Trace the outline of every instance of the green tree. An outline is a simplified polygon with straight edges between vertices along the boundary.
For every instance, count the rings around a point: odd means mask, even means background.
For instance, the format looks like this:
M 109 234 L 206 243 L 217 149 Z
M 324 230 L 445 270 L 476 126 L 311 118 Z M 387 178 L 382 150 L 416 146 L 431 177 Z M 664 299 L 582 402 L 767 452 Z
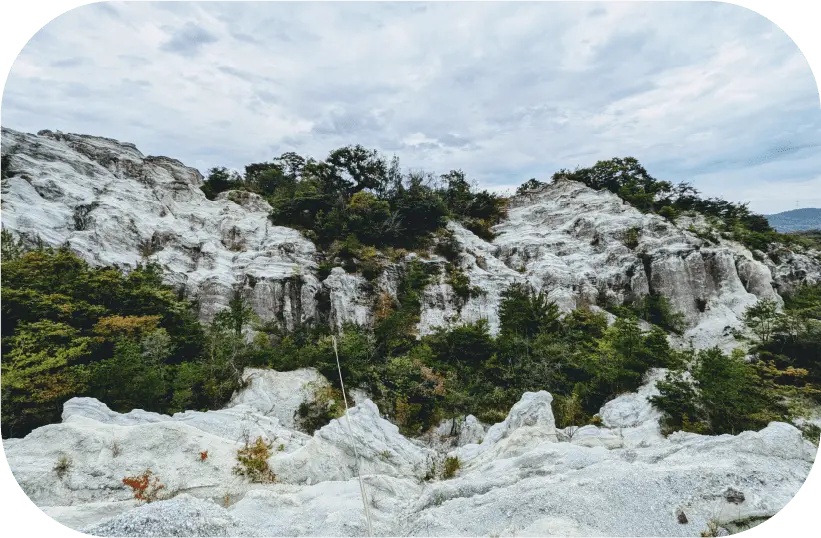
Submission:
M 85 389 L 86 377 L 82 364 L 91 356 L 95 343 L 92 338 L 81 335 L 79 331 L 64 323 L 42 320 L 21 323 L 12 336 L 5 338 L 3 344 L 8 351 L 3 354 L 2 387 L 3 437 L 25 435 L 35 426 L 58 420 L 63 402 L 73 395 L 81 393 Z
M 207 177 L 202 186 L 201 189 L 209 200 L 215 199 L 218 194 L 224 191 L 238 189 L 243 187 L 243 180 L 239 174 L 224 167 L 216 167 L 209 169 Z
M 122 339 L 114 347 L 113 356 L 94 364 L 91 371 L 90 394 L 104 402 L 116 411 L 125 412 L 138 408 L 158 412 L 164 410 L 164 404 L 168 391 L 168 377 L 165 364 L 155 361 L 158 357 L 152 356 L 152 350 L 146 350 L 141 343 L 130 339 Z
M 762 345 L 767 345 L 770 341 L 774 332 L 782 320 L 782 316 L 779 314 L 777 305 L 774 301 L 766 299 L 762 299 L 746 309 L 743 316 L 745 324 L 753 331 L 760 341 Z
M 530 191 L 536 190 L 545 185 L 545 183 L 537 180 L 535 178 L 531 178 L 517 188 L 516 193 L 518 195 L 522 195 Z
M 513 283 L 502 293 L 499 311 L 500 326 L 501 331 L 516 334 L 530 338 L 543 331 L 555 331 L 559 328 L 558 322 L 560 315 L 557 305 L 553 302 L 548 300 L 545 294 L 541 291 L 536 293 L 527 284 Z

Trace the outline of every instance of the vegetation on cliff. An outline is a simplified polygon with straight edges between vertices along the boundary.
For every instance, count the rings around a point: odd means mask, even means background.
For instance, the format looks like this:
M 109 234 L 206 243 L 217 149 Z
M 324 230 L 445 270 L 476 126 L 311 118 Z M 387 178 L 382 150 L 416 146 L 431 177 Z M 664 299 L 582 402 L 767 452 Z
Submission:
M 501 332 L 493 337 L 484 322 L 442 328 L 420 339 L 417 334 L 423 289 L 435 279 L 444 278 L 463 302 L 477 292 L 456 264 L 429 264 L 416 259 L 403 264 L 395 298 L 386 294 L 377 297 L 373 327 L 347 326 L 337 335 L 346 384 L 368 390 L 381 409 L 408 434 L 419 434 L 443 419 L 471 413 L 488 422 L 501 420 L 524 391 L 547 389 L 555 395 L 559 426 L 591 420 L 602 404 L 621 393 L 636 390 L 649 367 L 671 368 L 654 402 L 665 414 L 666 428 L 716 433 L 733 432 L 797 414 L 800 407 L 821 400 L 817 387 L 821 384 L 820 287 L 801 287 L 788 298 L 783 313 L 766 301 L 749 310 L 745 320 L 756 337 L 746 345 L 749 353 L 671 349 L 666 333 L 683 331 L 681 318 L 663 297 L 651 295 L 631 305 L 614 308 L 619 319 L 609 327 L 604 313 L 579 308 L 563 317 L 545 295 L 517 284 L 504 291 L 499 311 Z M 196 305 L 164 284 L 160 270 L 151 264 L 126 271 L 111 267 L 93 268 L 65 248 L 38 248 L 28 251 L 4 231 L 2 274 L 2 372 L 3 436 L 21 436 L 41 425 L 59 420 L 63 402 L 73 396 L 94 396 L 120 412 L 136 408 L 160 412 L 221 407 L 240 385 L 245 366 L 268 366 L 282 370 L 314 366 L 332 380 L 336 378 L 329 326 L 303 326 L 288 334 L 258 321 L 239 294 L 205 327 L 197 321 Z M 381 271 L 380 260 L 407 248 L 431 248 L 452 262 L 459 250 L 442 224 L 452 217 L 485 238 L 505 212 L 505 199 L 474 188 L 460 170 L 439 176 L 400 172 L 399 165 L 359 146 L 335 150 L 322 162 L 287 153 L 270 162 L 247 165 L 244 175 L 213 168 L 203 188 L 208 197 L 236 188 L 259 194 L 271 202 L 273 223 L 299 228 L 330 255 L 319 268 L 320 277 L 337 263 L 373 279 Z M 557 172 L 554 181 L 573 180 L 614 192 L 637 208 L 674 220 L 691 211 L 716 221 L 718 232 L 764 251 L 773 242 L 790 242 L 742 204 L 700 198 L 694 188 L 653 179 L 634 158 L 601 161 L 591 168 Z M 312 430 L 337 411 L 305 409 Z M 541 185 L 532 179 L 519 190 L 523 194 Z

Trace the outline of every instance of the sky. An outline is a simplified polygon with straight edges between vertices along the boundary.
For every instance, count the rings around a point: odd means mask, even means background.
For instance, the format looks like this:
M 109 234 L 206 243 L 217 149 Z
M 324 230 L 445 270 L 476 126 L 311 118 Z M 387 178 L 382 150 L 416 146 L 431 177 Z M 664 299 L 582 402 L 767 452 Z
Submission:
M 399 158 L 403 167 L 441 173 L 460 168 L 481 186 L 505 193 L 532 177 L 546 181 L 556 170 L 591 165 L 603 158 L 634 156 L 658 179 L 690 182 L 707 195 L 748 202 L 753 210 L 767 214 L 802 207 L 821 207 L 821 110 L 817 85 L 806 59 L 790 38 L 768 19 L 739 6 L 714 3 L 295 3 L 109 3 L 82 6 L 55 19 L 31 39 L 14 63 L 3 92 L 1 125 L 30 133 L 43 129 L 99 135 L 135 143 L 144 154 L 172 156 L 204 172 L 213 165 L 241 169 L 245 164 L 269 160 L 288 150 L 322 159 L 334 148 L 356 143 Z

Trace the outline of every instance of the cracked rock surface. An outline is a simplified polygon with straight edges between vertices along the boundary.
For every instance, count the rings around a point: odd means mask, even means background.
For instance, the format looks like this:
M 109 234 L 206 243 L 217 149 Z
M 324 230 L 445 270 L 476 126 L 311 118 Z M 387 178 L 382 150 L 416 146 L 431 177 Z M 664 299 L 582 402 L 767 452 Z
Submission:
M 94 399 L 76 398 L 66 403 L 62 423 L 40 427 L 24 438 L 3 440 L 9 464 L 22 489 L 47 514 L 69 527 L 102 536 L 365 536 L 367 531 L 353 449 L 359 454 L 375 533 L 382 535 L 504 536 L 698 536 L 712 519 L 730 527 L 743 521 L 759 521 L 775 514 L 794 496 L 808 475 L 817 451 L 792 424 L 773 422 L 761 431 L 711 437 L 679 432 L 663 438 L 647 398 L 662 372 L 654 371 L 637 393 L 624 395 L 609 404 L 626 412 L 602 409 L 603 427 L 586 426 L 569 435 L 555 428 L 549 392 L 526 393 L 503 421 L 485 430 L 476 420 L 466 420 L 452 441 L 435 448 L 401 435 L 367 399 L 310 436 L 281 425 L 278 418 L 262 412 L 270 403 L 256 387 L 237 393 L 233 400 L 244 402 L 223 410 L 162 415 L 138 411 L 119 415 Z M 282 446 L 268 461 L 279 477 L 275 484 L 254 484 L 232 473 L 244 428 Z M 166 487 L 167 499 L 139 505 L 120 480 L 150 468 Z M 443 459 L 447 450 L 460 458 L 461 467 L 452 479 L 424 478 L 433 463 Z M 314 376 L 267 372 L 271 386 L 289 386 L 297 394 Z M 54 465 L 64 455 L 72 464 L 60 477 Z M 458 436 L 465 431 L 483 441 L 459 445 Z M 199 452 L 208 449 L 208 460 L 200 461 Z

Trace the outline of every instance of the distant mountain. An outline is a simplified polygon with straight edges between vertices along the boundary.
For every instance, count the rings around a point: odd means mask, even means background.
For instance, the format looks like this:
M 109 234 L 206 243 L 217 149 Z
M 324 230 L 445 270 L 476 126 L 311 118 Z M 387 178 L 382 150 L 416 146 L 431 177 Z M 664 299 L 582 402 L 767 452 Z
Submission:
M 821 208 L 802 208 L 771 215 L 765 215 L 771 226 L 780 232 L 791 232 L 805 230 L 821 229 Z

